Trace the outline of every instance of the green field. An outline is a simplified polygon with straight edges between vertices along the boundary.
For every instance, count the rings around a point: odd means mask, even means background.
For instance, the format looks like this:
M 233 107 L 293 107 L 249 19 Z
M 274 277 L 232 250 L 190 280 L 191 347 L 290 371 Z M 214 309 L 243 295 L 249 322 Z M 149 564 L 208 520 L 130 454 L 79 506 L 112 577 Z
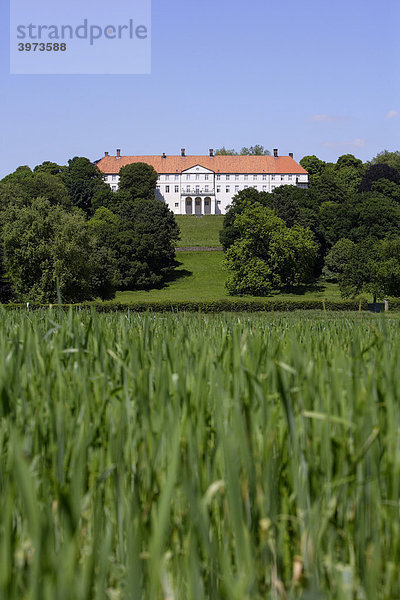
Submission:
M 184 216 L 177 215 L 175 217 L 181 232 L 181 238 L 178 243 L 178 247 L 189 247 L 194 246 L 215 247 L 221 245 L 219 239 L 219 232 L 222 227 L 223 219 L 222 215 L 203 216 L 199 217 L 193 216 Z
M 0 313 L 0 453 L 0 597 L 9 600 L 229 600 L 294 599 L 311 600 L 393 600 L 400 597 L 400 453 L 399 448 L 400 414 L 398 367 L 400 360 L 400 321 L 394 317 L 369 315 L 327 316 L 321 313 L 283 316 L 235 316 L 99 314 L 77 310 L 66 313 L 55 310 L 30 313 L 15 311 Z
M 199 251 L 183 252 L 176 252 L 176 260 L 180 263 L 175 272 L 173 280 L 169 282 L 161 289 L 118 292 L 115 301 L 123 303 L 168 301 L 193 301 L 197 300 L 206 301 L 221 300 L 231 298 L 225 288 L 226 272 L 223 268 L 223 252 L 215 251 Z M 300 289 L 298 294 L 279 294 L 280 299 L 304 298 L 309 299 L 322 299 L 327 298 L 336 300 L 340 298 L 339 290 L 337 285 L 324 282 L 308 288 Z M 256 297 L 246 296 L 241 298 L 251 299 Z

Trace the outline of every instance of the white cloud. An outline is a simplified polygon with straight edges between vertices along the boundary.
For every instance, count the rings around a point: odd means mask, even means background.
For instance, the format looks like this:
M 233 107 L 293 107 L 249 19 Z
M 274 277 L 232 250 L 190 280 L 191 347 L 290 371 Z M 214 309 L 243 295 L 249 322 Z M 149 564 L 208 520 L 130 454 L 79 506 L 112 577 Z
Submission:
M 386 114 L 386 119 L 391 119 L 397 117 L 399 113 L 398 112 L 397 110 L 393 109 Z
M 325 114 L 316 114 L 311 117 L 310 118 L 311 121 L 318 122 L 339 122 L 347 119 L 343 116 L 337 116 Z
M 346 141 L 332 142 L 328 141 L 324 142 L 324 146 L 327 147 L 335 149 L 345 148 L 354 149 L 365 147 L 366 143 L 365 139 L 361 138 L 357 138 L 351 141 Z

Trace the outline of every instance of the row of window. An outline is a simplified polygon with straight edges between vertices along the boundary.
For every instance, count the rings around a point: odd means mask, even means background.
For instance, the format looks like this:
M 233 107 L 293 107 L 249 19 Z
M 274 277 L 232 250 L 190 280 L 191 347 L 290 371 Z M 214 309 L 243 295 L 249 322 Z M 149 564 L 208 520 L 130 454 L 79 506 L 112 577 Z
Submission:
M 249 180 L 249 177 L 254 181 L 258 180 L 259 178 L 265 181 L 267 180 L 267 174 L 260 175 L 256 174 L 251 175 L 247 174 L 241 175 L 237 174 L 233 175 L 227 174 L 226 175 L 216 174 L 217 181 L 223 180 L 227 181 L 231 181 L 231 178 L 237 181 L 242 177 L 244 177 L 244 180 Z M 185 174 L 186 181 L 192 180 L 199 181 L 202 176 L 206 182 L 210 178 L 209 174 Z M 271 175 L 271 179 L 274 180 L 279 177 L 283 181 L 287 176 L 288 180 L 292 180 L 293 175 L 287 174 L 289 175 Z M 166 182 L 170 180 L 170 177 L 168 174 L 163 176 Z M 179 175 L 175 175 L 175 180 L 179 180 Z
M 209 186 L 207 185 L 204 186 L 204 190 L 200 190 L 200 186 L 196 186 L 194 190 L 188 184 L 185 191 L 182 187 L 182 192 L 193 194 L 197 194 L 201 192 L 209 192 L 213 193 L 213 190 L 209 190 Z M 267 192 L 267 185 L 258 186 L 254 185 L 250 187 L 251 187 L 257 190 Z M 231 193 L 231 186 L 226 184 L 225 189 L 225 193 Z M 165 185 L 165 193 L 170 193 L 171 185 Z M 234 188 L 235 193 L 239 192 L 240 188 L 240 185 L 235 185 Z M 179 193 L 179 186 L 175 184 L 174 189 L 174 193 Z M 221 185 L 216 185 L 216 192 L 219 193 L 221 192 Z M 241 189 L 247 189 L 250 185 L 244 185 Z M 161 190 L 160 186 L 157 186 L 157 190 Z M 276 186 L 271 186 L 271 189 L 275 189 Z
M 284 182 L 286 176 L 290 181 L 294 177 L 291 175 L 271 175 L 271 179 L 274 180 L 277 178 Z M 118 181 L 118 175 L 111 175 L 109 176 L 105 176 L 105 181 Z M 223 176 L 217 173 L 216 177 L 217 181 L 221 181 L 221 177 L 225 177 L 225 180 L 228 181 L 231 179 L 231 175 L 227 174 Z M 235 173 L 234 177 L 232 174 L 232 179 L 234 178 L 236 181 L 240 179 L 240 175 Z M 194 174 L 194 180 L 199 181 L 200 179 L 200 174 Z M 252 175 L 252 180 L 255 181 L 260 177 L 256 174 Z M 261 177 L 263 181 L 267 180 L 267 175 L 262 173 Z M 186 174 L 186 180 L 190 181 L 192 176 L 191 174 Z M 209 176 L 210 175 L 206 174 L 203 176 L 205 181 L 209 181 Z M 249 179 L 248 173 L 243 175 L 245 181 Z M 169 182 L 169 175 L 165 175 L 165 180 Z M 175 180 L 178 181 L 179 179 L 179 175 L 175 175 Z

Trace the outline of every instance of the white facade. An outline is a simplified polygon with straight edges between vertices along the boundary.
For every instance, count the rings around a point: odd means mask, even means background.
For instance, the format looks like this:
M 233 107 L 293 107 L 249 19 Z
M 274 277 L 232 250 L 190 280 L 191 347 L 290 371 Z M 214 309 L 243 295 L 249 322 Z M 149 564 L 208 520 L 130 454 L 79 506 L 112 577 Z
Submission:
M 196 157 L 200 162 L 183 169 L 175 169 L 175 172 L 162 172 L 163 162 L 158 160 L 158 164 L 154 165 L 159 173 L 156 192 L 156 196 L 166 202 L 173 213 L 180 215 L 224 214 L 231 203 L 234 196 L 241 190 L 253 187 L 259 191 L 272 192 L 277 186 L 292 185 L 304 188 L 308 186 L 308 174 L 291 157 L 280 157 L 286 161 L 281 165 L 278 157 L 229 157 L 235 160 L 217 160 L 225 157 L 213 157 L 210 153 L 210 157 L 206 156 L 204 162 L 211 163 L 210 158 L 218 163 L 219 169 L 214 170 L 201 164 L 201 157 Z M 99 168 L 105 172 L 105 180 L 114 191 L 118 190 L 119 177 L 118 173 L 107 173 L 107 163 L 101 164 L 105 160 L 112 157 L 107 157 L 98 162 Z M 271 169 L 276 163 L 277 171 L 281 171 L 283 167 L 292 167 L 293 172 L 264 172 Z M 259 172 L 238 172 L 234 172 L 235 166 L 241 171 L 249 165 L 254 170 L 259 165 Z M 148 161 L 144 160 L 145 157 L 136 157 L 142 162 L 153 163 L 152 157 L 147 157 Z M 219 172 L 225 163 L 229 165 L 229 172 Z M 179 160 L 191 157 L 182 156 L 180 157 L 170 157 Z M 262 159 L 270 159 L 267 161 L 257 160 L 253 162 L 251 158 Z M 173 167 L 177 164 L 175 160 Z M 270 168 L 260 168 L 266 166 Z

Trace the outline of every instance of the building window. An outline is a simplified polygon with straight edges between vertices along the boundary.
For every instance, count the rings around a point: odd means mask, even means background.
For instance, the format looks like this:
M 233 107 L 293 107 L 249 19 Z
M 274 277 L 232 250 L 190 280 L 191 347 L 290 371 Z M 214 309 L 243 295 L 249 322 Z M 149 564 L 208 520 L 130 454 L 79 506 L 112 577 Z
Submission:
M 186 174 L 186 180 L 190 180 L 190 174 Z
M 199 180 L 200 176 L 199 174 L 196 174 L 195 179 L 198 180 Z
M 196 185 L 196 192 L 198 195 L 199 191 L 199 185 Z
M 216 179 L 217 177 L 217 181 L 219 181 L 221 176 L 219 175 L 221 174 L 217 174 Z
M 230 191 L 230 187 L 228 184 L 226 187 L 226 193 L 229 193 Z
M 179 207 L 179 203 L 175 203 L 175 208 L 178 208 Z
M 186 191 L 189 192 L 190 192 L 190 185 L 187 185 L 186 187 Z
M 177 174 L 175 174 L 175 181 L 178 180 L 179 180 L 179 175 Z
M 275 180 L 275 175 L 271 175 L 271 179 L 274 180 Z
M 115 192 L 117 192 L 117 186 L 113 185 L 112 187 L 112 191 Z
M 219 200 L 217 200 L 217 204 L 220 205 L 221 203 L 221 201 Z
M 239 185 L 235 185 L 235 192 L 237 193 L 239 190 Z
M 236 181 L 239 180 L 239 174 L 235 174 L 235 179 Z
M 267 175 L 265 174 L 263 174 L 262 179 L 265 181 L 267 179 Z
M 292 180 L 292 175 L 288 175 L 288 179 L 291 180 Z
M 255 173 L 253 176 L 253 180 L 257 180 L 258 177 Z
M 170 192 L 170 187 L 171 186 L 167 185 L 165 187 L 165 192 L 168 193 Z
M 268 186 L 264 185 L 263 184 L 262 189 L 264 192 L 267 191 L 267 187 Z
M 169 175 L 167 175 L 169 174 L 165 175 L 165 180 L 168 181 L 169 179 Z
M 209 175 L 207 174 L 205 174 L 205 180 L 208 181 L 209 179 Z
M 248 185 L 244 185 L 244 189 L 247 189 L 249 186 Z
M 244 180 L 248 180 L 248 176 L 246 173 L 244 176 Z
M 116 181 L 117 180 L 117 176 L 116 175 L 112 175 L 112 181 Z
M 175 185 L 175 189 L 174 187 L 175 191 L 175 193 L 179 193 L 179 186 L 177 185 Z
M 205 192 L 208 192 L 209 190 L 209 186 L 207 185 L 205 185 Z
M 281 175 L 281 181 L 284 181 L 284 175 Z
M 156 188 L 159 192 L 160 190 L 160 186 L 158 185 L 157 184 Z
M 217 193 L 219 193 L 221 190 L 221 186 L 219 185 L 218 184 L 216 189 Z
M 226 181 L 229 181 L 230 180 L 230 176 L 228 173 L 226 176 Z

